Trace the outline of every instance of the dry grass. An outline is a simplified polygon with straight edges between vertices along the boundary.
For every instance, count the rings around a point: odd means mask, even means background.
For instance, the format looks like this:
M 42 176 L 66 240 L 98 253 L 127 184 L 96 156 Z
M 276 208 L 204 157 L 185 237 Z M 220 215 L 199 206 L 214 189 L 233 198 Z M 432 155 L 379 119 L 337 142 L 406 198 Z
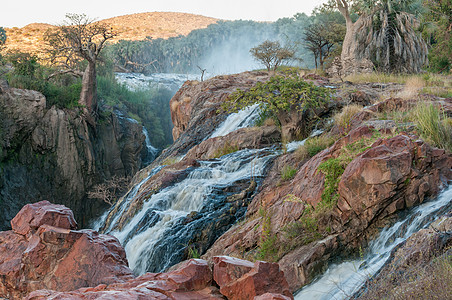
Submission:
M 425 266 L 413 265 L 401 272 L 395 272 L 390 276 L 376 282 L 369 282 L 367 286 L 367 290 L 365 294 L 360 296 L 359 299 L 368 300 L 392 299 L 396 300 L 415 299 L 434 299 L 443 300 L 452 298 L 452 256 L 450 253 L 433 259 L 431 263 Z
M 363 107 L 359 105 L 348 105 L 343 108 L 341 112 L 336 114 L 333 118 L 334 118 L 335 125 L 343 129 L 347 132 L 349 131 L 350 127 L 350 122 L 354 115 L 362 111 Z
M 414 77 L 409 77 L 406 81 L 405 85 L 402 91 L 398 93 L 397 97 L 404 99 L 412 99 L 418 96 L 419 92 L 425 87 L 426 83 L 424 79 L 420 77 L 416 76 L 412 76 Z

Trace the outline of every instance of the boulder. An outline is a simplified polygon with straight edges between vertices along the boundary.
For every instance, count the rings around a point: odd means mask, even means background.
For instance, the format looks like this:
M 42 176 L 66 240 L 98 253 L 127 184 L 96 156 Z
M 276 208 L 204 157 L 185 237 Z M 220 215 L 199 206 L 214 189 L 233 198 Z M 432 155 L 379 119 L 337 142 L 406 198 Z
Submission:
M 32 204 L 25 205 L 19 213 L 11 220 L 12 230 L 17 233 L 25 236 L 32 231 L 36 231 L 41 225 L 48 225 L 59 228 L 72 230 L 77 229 L 77 224 L 74 218 L 72 211 L 63 205 L 56 205 L 46 201 L 43 201 Z
M 68 291 L 83 287 L 119 282 L 132 278 L 132 272 L 128 267 L 125 252 L 115 237 L 103 235 L 91 230 L 75 230 L 76 224 L 72 212 L 64 206 L 51 204 L 47 201 L 42 201 L 37 203 L 26 205 L 12 221 L 13 230 L 0 233 L 0 297 L 18 298 L 38 289 L 53 289 L 61 291 Z
M 220 287 L 220 292 L 229 299 L 233 300 L 235 299 L 239 300 L 252 299 L 257 296 L 263 295 L 267 293 L 281 294 L 293 300 L 293 298 L 283 272 L 280 269 L 278 264 L 260 261 L 258 261 L 253 264 L 248 261 L 227 257 L 213 257 L 214 267 L 214 280 Z M 273 299 L 271 298 L 261 298 L 264 299 Z

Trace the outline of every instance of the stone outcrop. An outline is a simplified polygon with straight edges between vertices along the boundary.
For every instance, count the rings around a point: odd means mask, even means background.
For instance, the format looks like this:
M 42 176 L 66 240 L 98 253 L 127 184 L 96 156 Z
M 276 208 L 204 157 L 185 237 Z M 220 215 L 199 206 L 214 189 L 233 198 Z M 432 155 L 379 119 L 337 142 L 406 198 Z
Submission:
M 174 125 L 173 132 L 174 143 L 162 153 L 155 163 L 160 163 L 169 156 L 176 156 L 184 154 L 190 149 L 201 142 L 214 131 L 219 124 L 226 119 L 227 114 L 219 112 L 221 105 L 229 95 L 238 89 L 246 90 L 254 86 L 257 82 L 269 80 L 269 76 L 267 72 L 245 72 L 239 74 L 218 76 L 202 82 L 194 81 L 187 81 L 172 98 L 170 102 L 171 116 Z
M 77 225 L 71 211 L 62 205 L 54 205 L 47 201 L 43 201 L 26 205 L 11 222 L 13 230 L 0 233 L 0 297 L 16 299 L 26 295 L 31 291 L 44 288 L 62 291 L 69 291 L 78 288 L 120 282 L 133 277 L 131 271 L 127 266 L 127 261 L 124 250 L 115 237 L 100 234 L 91 230 L 76 230 Z
M 116 238 L 98 233 L 92 230 L 76 230 L 77 225 L 72 213 L 68 208 L 45 201 L 26 205 L 12 221 L 12 231 L 0 232 L 0 297 L 15 299 L 23 297 L 27 299 L 102 299 L 114 296 L 115 299 L 225 299 L 253 299 L 256 295 L 264 299 L 293 299 L 283 273 L 277 264 L 260 261 L 253 263 L 228 257 L 214 257 L 213 272 L 206 260 L 194 259 L 183 262 L 173 271 L 166 273 L 148 273 L 135 278 L 128 267 L 125 252 Z M 215 285 L 220 286 L 220 291 Z
M 76 110 L 60 109 L 54 107 L 46 108 L 46 99 L 40 92 L 11 88 L 2 83 L 0 92 L 0 229 L 9 229 L 9 222 L 22 207 L 29 202 L 51 199 L 55 202 L 63 204 L 71 208 L 74 212 L 75 217 L 83 227 L 87 225 L 88 221 L 107 206 L 99 200 L 87 200 L 86 195 L 90 188 L 114 176 L 124 177 L 134 175 L 141 166 L 140 152 L 145 138 L 140 125 L 114 114 L 102 114 L 95 129 Z
M 435 195 L 441 187 L 441 183 L 452 179 L 452 155 L 443 150 L 433 148 L 415 137 L 406 135 L 390 135 L 376 140 L 371 146 L 357 155 L 347 166 L 339 182 L 337 207 L 333 209 L 325 225 L 321 219 L 318 227 L 328 226 L 328 232 L 323 233 L 323 239 L 282 254 L 279 262 L 289 281 L 291 289 L 294 290 L 309 282 L 331 256 L 337 254 L 340 246 L 342 252 L 357 246 L 366 236 L 372 225 L 397 211 L 422 203 L 426 197 Z M 308 203 L 316 207 L 321 200 L 321 196 L 324 189 L 325 175 L 317 169 L 321 163 L 333 158 L 337 158 L 345 146 L 374 135 L 375 129 L 371 126 L 361 126 L 356 128 L 329 148 L 321 152 L 305 163 L 296 161 L 291 154 L 278 158 L 263 184 L 261 192 L 254 198 L 248 209 L 247 221 L 233 227 L 216 241 L 203 257 L 207 259 L 220 254 L 242 257 L 248 253 L 252 254 L 259 245 L 261 238 L 261 231 L 256 229 L 266 226 L 278 239 L 275 245 L 289 243 L 281 229 L 300 219 Z M 299 168 L 294 178 L 287 182 L 282 182 L 279 178 L 280 167 L 287 164 Z M 294 200 L 287 200 L 288 194 Z M 265 210 L 265 218 L 260 212 Z

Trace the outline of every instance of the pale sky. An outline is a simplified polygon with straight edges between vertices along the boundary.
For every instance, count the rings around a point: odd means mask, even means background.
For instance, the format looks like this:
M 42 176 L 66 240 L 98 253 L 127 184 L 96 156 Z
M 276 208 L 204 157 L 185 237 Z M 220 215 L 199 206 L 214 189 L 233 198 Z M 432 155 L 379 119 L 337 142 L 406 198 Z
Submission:
M 274 21 L 282 17 L 291 17 L 298 12 L 304 12 L 309 15 L 314 8 L 327 0 L 223 0 L 219 1 L 213 0 L 126 0 L 119 1 L 112 0 L 1 0 L 0 11 L 0 27 L 22 27 L 28 24 L 38 22 L 42 23 L 59 24 L 64 20 L 66 13 L 84 13 L 91 17 L 99 20 L 117 16 L 135 13 L 160 11 L 171 12 L 182 12 L 198 14 L 221 19 L 232 20 L 240 19 L 262 21 Z

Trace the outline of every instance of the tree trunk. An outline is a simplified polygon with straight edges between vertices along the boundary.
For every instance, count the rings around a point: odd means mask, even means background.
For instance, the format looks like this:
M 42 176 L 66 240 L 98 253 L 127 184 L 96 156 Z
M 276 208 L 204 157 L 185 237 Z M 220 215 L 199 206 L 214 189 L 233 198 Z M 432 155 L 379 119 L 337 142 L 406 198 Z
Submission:
M 97 95 L 96 72 L 96 66 L 94 62 L 89 61 L 82 78 L 82 88 L 80 96 L 79 104 L 84 105 L 90 114 L 94 116 L 97 111 Z

